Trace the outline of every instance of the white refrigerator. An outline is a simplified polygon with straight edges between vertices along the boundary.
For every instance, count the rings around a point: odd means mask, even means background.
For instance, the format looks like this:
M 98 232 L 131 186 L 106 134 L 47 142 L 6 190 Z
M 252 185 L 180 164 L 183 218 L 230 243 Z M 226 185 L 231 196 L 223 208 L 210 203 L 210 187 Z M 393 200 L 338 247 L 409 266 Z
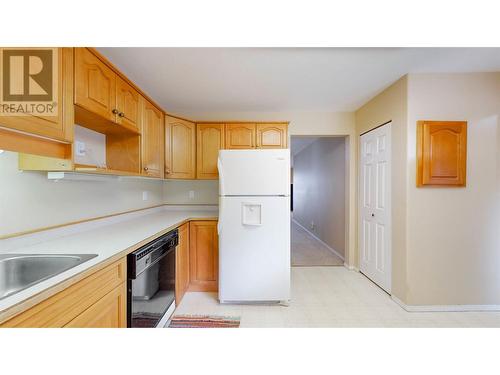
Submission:
M 220 150 L 218 159 L 219 181 L 219 221 L 218 225 L 219 243 L 219 299 L 221 303 L 240 302 L 277 302 L 288 303 L 290 296 L 290 153 L 288 148 L 274 150 Z

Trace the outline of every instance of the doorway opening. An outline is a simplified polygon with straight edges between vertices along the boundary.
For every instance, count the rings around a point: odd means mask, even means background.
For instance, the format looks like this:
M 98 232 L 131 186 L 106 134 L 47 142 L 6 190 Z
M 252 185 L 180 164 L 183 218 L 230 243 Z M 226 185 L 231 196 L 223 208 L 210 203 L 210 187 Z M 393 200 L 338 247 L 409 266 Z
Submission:
M 292 266 L 344 266 L 347 248 L 346 233 L 347 229 L 346 216 L 348 206 L 347 201 L 348 152 L 347 137 L 337 136 L 291 136 L 291 143 L 291 222 L 291 254 Z

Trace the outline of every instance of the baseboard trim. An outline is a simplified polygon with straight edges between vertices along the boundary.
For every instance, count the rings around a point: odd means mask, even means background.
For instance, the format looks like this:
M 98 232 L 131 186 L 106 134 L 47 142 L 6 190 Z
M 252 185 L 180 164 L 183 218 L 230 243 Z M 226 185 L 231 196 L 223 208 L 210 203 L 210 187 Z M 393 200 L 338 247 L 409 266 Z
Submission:
M 395 302 L 405 310 L 409 312 L 479 312 L 496 311 L 500 311 L 500 305 L 407 305 L 395 296 L 391 296 L 392 300 Z
M 344 267 L 345 267 L 350 270 L 352 271 L 359 272 L 360 272 L 359 268 L 358 268 L 354 266 L 348 265 L 345 261 L 344 263 Z
M 310 231 L 299 223 L 294 219 L 292 217 L 292 221 L 307 232 L 310 235 L 324 245 L 329 250 L 337 256 L 343 261 L 345 261 L 345 260 L 344 256 L 343 256 L 336 251 Z

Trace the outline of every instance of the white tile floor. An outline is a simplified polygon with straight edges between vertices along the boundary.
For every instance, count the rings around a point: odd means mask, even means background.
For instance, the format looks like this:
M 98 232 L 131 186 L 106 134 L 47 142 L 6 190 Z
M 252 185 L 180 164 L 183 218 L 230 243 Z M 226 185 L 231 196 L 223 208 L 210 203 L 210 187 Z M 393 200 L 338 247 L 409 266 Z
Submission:
M 289 307 L 274 305 L 219 305 L 216 293 L 189 292 L 185 296 L 174 314 L 220 315 L 241 317 L 241 327 L 500 327 L 500 312 L 409 313 L 396 304 L 389 296 L 360 273 L 341 267 L 292 267 L 292 300 Z

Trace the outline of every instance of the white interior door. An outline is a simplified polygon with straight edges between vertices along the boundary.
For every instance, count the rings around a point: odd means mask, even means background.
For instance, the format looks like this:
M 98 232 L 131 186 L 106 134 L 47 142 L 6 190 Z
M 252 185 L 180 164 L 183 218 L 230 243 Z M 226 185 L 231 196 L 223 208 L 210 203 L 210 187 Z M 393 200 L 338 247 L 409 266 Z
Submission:
M 360 271 L 386 291 L 391 293 L 391 178 L 391 122 L 360 136 L 360 140 L 359 203 L 359 229 Z

